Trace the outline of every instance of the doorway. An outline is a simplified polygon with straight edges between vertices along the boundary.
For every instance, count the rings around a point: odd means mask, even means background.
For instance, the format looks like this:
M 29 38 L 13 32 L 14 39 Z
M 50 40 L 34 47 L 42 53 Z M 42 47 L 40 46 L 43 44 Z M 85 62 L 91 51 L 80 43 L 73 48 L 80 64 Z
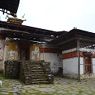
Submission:
M 29 43 L 25 42 L 20 42 L 19 45 L 19 56 L 20 60 L 29 60 L 30 58 L 30 47 Z
M 92 72 L 92 61 L 90 56 L 85 56 L 84 59 L 84 73 L 87 74 L 91 74 Z

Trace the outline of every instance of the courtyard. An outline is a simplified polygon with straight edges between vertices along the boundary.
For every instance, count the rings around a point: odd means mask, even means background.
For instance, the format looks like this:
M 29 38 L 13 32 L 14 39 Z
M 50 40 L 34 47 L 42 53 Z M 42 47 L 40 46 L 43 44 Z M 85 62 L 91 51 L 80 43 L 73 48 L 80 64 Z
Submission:
M 77 81 L 79 80 L 71 79 L 67 79 L 63 77 L 64 78 L 55 77 L 54 84 L 37 84 L 29 85 L 25 85 L 19 81 L 18 80 L 6 79 L 5 78 L 1 76 L 0 79 L 1 81 L 2 79 L 2 86 L 0 88 L 0 95 L 95 95 L 95 79 L 93 78 L 84 79 L 79 82 Z

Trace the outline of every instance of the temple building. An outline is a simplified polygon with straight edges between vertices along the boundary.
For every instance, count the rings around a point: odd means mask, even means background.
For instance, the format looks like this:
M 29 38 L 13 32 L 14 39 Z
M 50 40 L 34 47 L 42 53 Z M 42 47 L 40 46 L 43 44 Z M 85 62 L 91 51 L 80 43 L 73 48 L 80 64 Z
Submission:
M 45 60 L 45 62 L 49 62 L 51 63 L 50 65 L 52 72 L 56 73 L 58 70 L 59 66 L 62 66 L 62 62 L 58 56 L 60 52 L 61 51 L 57 48 L 59 47 L 54 46 L 51 44 L 50 43 L 52 40 L 56 38 L 62 34 L 63 34 L 67 33 L 65 31 L 63 32 L 56 32 L 43 29 L 35 28 L 36 27 L 31 27 L 23 25 L 16 20 L 16 21 L 13 20 L 9 18 L 7 22 L 4 22 L 0 21 L 0 70 L 3 70 L 4 68 L 4 61 L 9 60 L 35 60 L 33 61 Z
M 79 80 L 83 78 L 89 77 L 93 77 L 95 74 L 95 33 L 75 28 L 69 31 L 54 31 L 33 27 L 27 26 L 22 24 L 24 20 L 20 19 L 18 19 L 16 14 L 17 12 L 20 0 L 11 0 L 13 1 L 8 0 L 6 3 L 6 0 L 1 0 L 0 7 L 0 11 L 9 15 L 13 16 L 13 18 L 9 17 L 7 21 L 0 21 L 0 72 L 4 72 L 5 76 L 7 76 L 11 78 L 19 77 L 23 82 L 27 84 L 38 83 L 53 83 L 54 79 L 52 75 L 59 75 L 57 76 L 76 78 Z
M 64 76 L 72 77 L 81 79 L 80 78 L 81 75 L 90 74 L 94 74 L 95 72 L 95 33 L 93 33 L 75 28 L 69 31 L 59 31 L 61 32 L 52 31 L 44 29 L 37 28 L 28 26 L 22 25 L 22 21 L 18 22 L 18 20 L 14 20 L 8 19 L 8 21 L 6 22 L 0 21 L 0 71 L 3 71 L 4 69 L 4 62 L 7 60 L 31 60 L 38 61 L 43 60 L 50 63 L 50 67 L 53 74 L 58 75 L 56 74 L 62 73 L 63 77 Z M 63 72 L 60 72 L 60 68 L 61 70 Z

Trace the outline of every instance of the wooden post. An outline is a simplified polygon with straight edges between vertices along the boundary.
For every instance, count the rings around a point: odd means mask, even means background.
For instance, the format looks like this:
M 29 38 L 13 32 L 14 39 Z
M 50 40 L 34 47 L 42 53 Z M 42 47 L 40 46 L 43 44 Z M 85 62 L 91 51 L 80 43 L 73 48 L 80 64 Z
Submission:
M 78 62 L 78 81 L 80 81 L 80 40 L 77 40 L 77 50 Z
M 45 60 L 44 55 L 44 44 L 42 44 L 43 56 L 43 60 Z

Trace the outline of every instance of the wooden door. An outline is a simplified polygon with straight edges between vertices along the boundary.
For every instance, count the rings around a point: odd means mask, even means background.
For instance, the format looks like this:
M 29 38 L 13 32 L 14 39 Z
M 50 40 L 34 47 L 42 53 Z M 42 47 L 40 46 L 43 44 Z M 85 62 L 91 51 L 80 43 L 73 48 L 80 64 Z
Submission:
M 19 46 L 19 48 L 20 60 L 29 60 L 30 58 L 30 51 L 29 44 L 24 43 L 20 43 Z
M 92 73 L 92 64 L 91 57 L 86 56 L 85 58 L 84 56 L 84 72 L 85 74 L 89 74 Z

